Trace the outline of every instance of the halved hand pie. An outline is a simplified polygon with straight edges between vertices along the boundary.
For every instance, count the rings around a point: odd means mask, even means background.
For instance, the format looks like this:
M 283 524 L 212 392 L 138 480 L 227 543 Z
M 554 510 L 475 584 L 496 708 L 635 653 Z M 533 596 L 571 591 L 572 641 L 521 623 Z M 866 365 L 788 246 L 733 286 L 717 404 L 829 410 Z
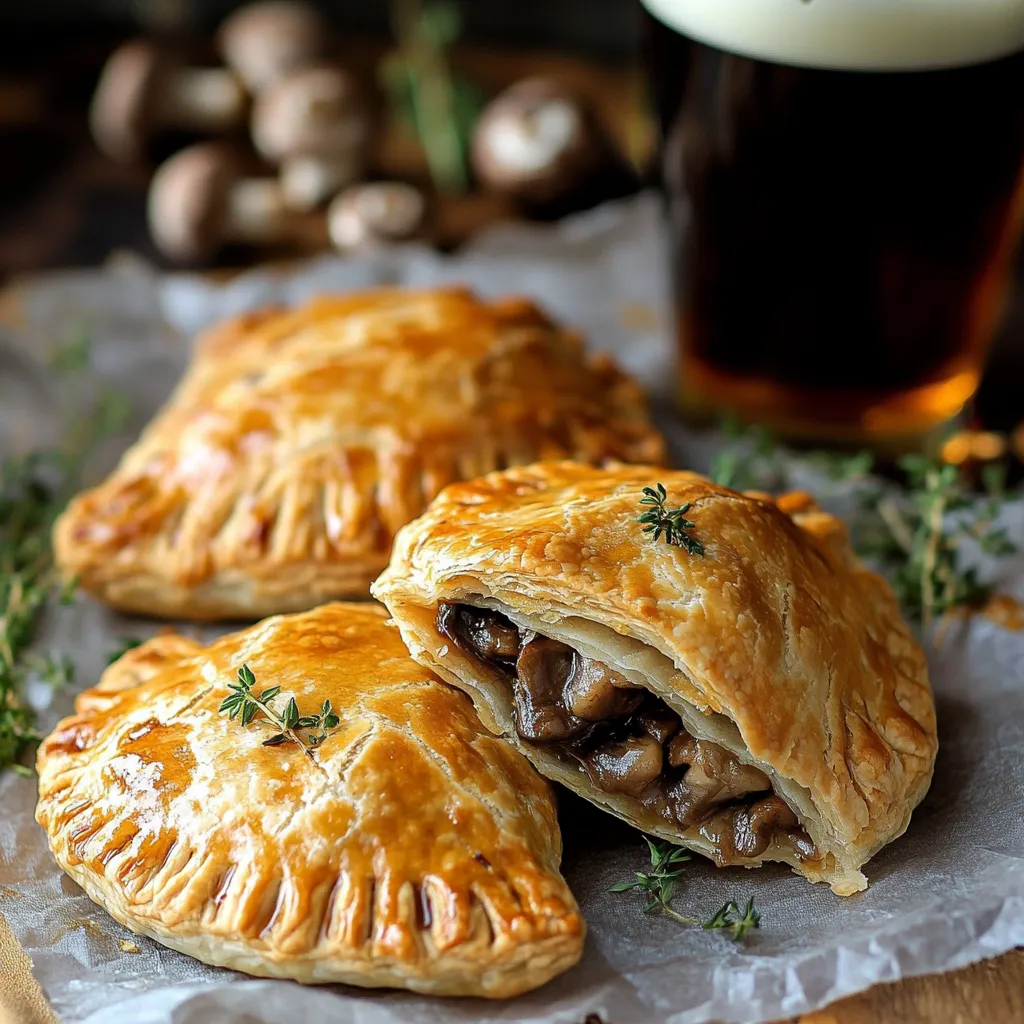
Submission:
M 333 604 L 305 614 L 273 618 L 204 647 L 180 636 L 159 636 L 117 661 L 39 749 L 39 818 L 59 865 L 121 924 L 204 961 L 255 974 L 315 982 L 404 987 L 425 993 L 506 997 L 536 987 L 575 963 L 583 950 L 584 924 L 558 868 L 561 844 L 551 788 L 515 750 L 483 729 L 468 698 L 413 662 L 379 606 Z M 255 694 L 280 686 L 272 704 L 282 713 L 293 696 L 303 717 L 321 713 L 326 699 L 340 720 L 336 728 L 296 727 L 297 738 L 273 739 L 279 732 L 259 715 L 247 724 L 218 710 L 243 663 L 256 677 Z
M 697 850 L 726 865 L 778 860 L 846 895 L 867 885 L 860 868 L 877 850 L 904 831 L 931 778 L 937 744 L 933 703 L 924 659 L 887 584 L 853 557 L 843 525 L 804 496 L 744 495 L 715 486 L 697 474 L 634 466 L 601 470 L 565 462 L 514 469 L 445 489 L 423 516 L 399 532 L 390 566 L 372 588 L 393 614 L 415 659 L 472 694 L 485 724 L 514 741 L 543 773 L 646 830 Z M 666 486 L 663 519 L 672 526 L 671 543 L 643 531 L 643 487 Z
M 333 598 L 366 596 L 370 583 L 386 564 L 394 531 L 419 514 L 443 485 L 500 468 L 547 458 L 657 462 L 663 458 L 663 440 L 650 424 L 641 390 L 603 357 L 588 357 L 578 336 L 555 325 L 526 300 L 481 301 L 465 290 L 382 290 L 316 300 L 294 311 L 270 309 L 224 323 L 198 339 L 193 363 L 172 398 L 106 482 L 74 499 L 54 532 L 57 562 L 85 588 L 116 607 L 137 612 L 188 618 L 247 618 L 307 608 Z

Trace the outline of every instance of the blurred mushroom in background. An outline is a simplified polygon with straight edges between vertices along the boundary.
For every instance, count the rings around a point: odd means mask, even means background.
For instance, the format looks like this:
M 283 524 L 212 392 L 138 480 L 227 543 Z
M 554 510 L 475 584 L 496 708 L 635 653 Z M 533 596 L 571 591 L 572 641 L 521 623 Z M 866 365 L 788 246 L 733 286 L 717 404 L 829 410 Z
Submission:
M 175 261 L 193 263 L 208 261 L 226 243 L 268 244 L 291 240 L 295 216 L 285 203 L 280 184 L 276 178 L 246 177 L 244 157 L 224 143 L 201 143 L 182 150 L 159 167 L 151 182 L 148 199 L 148 218 L 153 241 L 164 254 Z
M 181 63 L 154 43 L 144 40 L 135 40 L 121 46 L 110 56 L 103 70 L 90 107 L 90 125 L 93 136 L 100 149 L 113 159 L 126 162 L 143 157 L 151 137 L 162 129 L 179 129 L 204 135 L 230 132 L 244 121 L 247 105 L 245 92 L 234 74 L 226 69 L 189 67 Z
M 482 186 L 514 197 L 527 211 L 556 216 L 593 204 L 595 194 L 608 199 L 635 189 L 635 179 L 599 124 L 589 102 L 552 78 L 534 77 L 518 81 L 499 94 L 484 109 L 476 125 L 472 142 L 473 169 Z
M 280 178 L 285 200 L 293 209 L 306 211 L 321 205 L 343 188 L 359 179 L 364 171 L 371 134 L 371 110 L 364 93 L 354 76 L 341 67 L 325 65 L 296 71 L 260 92 L 254 105 L 251 122 L 251 133 L 256 148 L 264 158 L 280 167 Z
M 330 30 L 320 14 L 309 4 L 287 0 L 265 0 L 238 8 L 222 24 L 218 34 L 218 42 L 223 58 L 252 93 L 258 93 L 293 72 L 316 63 L 325 57 L 329 46 Z
M 352 186 L 337 196 L 328 207 L 328 229 L 332 243 L 340 250 L 344 251 L 384 242 L 408 239 L 417 234 L 424 222 L 426 205 L 422 191 L 405 182 L 371 182 Z

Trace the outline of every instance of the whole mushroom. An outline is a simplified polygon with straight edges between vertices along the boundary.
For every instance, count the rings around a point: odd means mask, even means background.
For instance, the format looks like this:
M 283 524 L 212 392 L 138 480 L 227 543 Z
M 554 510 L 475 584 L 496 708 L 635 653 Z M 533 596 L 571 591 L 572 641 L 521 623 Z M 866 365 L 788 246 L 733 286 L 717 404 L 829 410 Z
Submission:
M 426 211 L 426 204 L 422 193 L 412 185 L 402 182 L 372 182 L 352 186 L 339 194 L 331 203 L 327 210 L 328 230 L 332 243 L 342 251 L 388 241 L 406 239 L 415 235 L 423 223 Z
M 90 124 L 95 141 L 102 151 L 116 160 L 130 161 L 143 155 L 151 136 L 162 128 L 174 128 L 210 134 L 231 130 L 244 120 L 247 102 L 242 86 L 232 73 L 226 69 L 186 67 L 154 44 L 144 40 L 136 40 L 120 46 L 108 60 L 101 74 L 90 108 Z
M 151 234 L 156 245 L 170 258 L 184 262 L 200 262 L 209 259 L 226 242 L 263 244 L 290 239 L 294 216 L 286 206 L 277 178 L 246 178 L 241 157 L 228 146 L 220 143 L 204 143 L 191 146 L 177 153 L 158 168 L 151 183 L 148 199 L 148 216 Z
M 218 33 L 219 48 L 225 61 L 236 72 L 250 92 L 257 93 L 294 71 L 315 63 L 324 55 L 329 39 L 328 27 L 318 12 L 309 4 L 284 0 L 265 0 L 239 8 L 224 21 Z
M 474 171 L 484 186 L 513 196 L 527 205 L 541 206 L 557 201 L 590 181 L 614 163 L 611 145 L 599 128 L 588 104 L 560 83 L 549 78 L 535 77 L 519 81 L 502 92 L 485 107 L 474 130 L 471 153 Z
M 342 67 L 320 66 L 294 72 L 261 92 L 254 105 L 251 122 L 252 137 L 257 150 L 270 162 L 280 165 L 281 182 L 286 201 L 295 209 L 308 210 L 316 207 L 359 178 L 363 172 L 370 135 L 371 119 L 369 106 L 356 79 Z

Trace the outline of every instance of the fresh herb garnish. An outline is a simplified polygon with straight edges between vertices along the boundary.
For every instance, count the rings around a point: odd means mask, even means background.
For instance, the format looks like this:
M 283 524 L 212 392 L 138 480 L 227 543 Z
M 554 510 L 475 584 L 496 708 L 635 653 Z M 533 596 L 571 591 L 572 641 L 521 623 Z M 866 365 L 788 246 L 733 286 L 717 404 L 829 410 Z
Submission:
M 13 765 L 20 773 L 29 774 L 18 762 L 41 737 L 35 727 L 35 712 L 21 701 L 23 683 L 34 673 L 57 686 L 68 679 L 73 671 L 68 661 L 54 654 L 33 659 L 27 653 L 50 595 L 61 588 L 58 574 L 53 564 L 49 538 L 52 524 L 64 505 L 67 474 L 63 460 L 54 454 L 37 453 L 7 460 L 0 465 L 0 770 Z
M 714 458 L 711 474 L 716 483 L 740 489 L 784 490 L 790 471 L 804 469 L 821 471 L 834 481 L 868 483 L 860 507 L 850 522 L 855 551 L 884 570 L 905 613 L 926 625 L 956 609 L 979 607 L 991 596 L 991 587 L 981 581 L 975 568 L 964 566 L 962 556 L 965 544 L 972 541 L 984 553 L 998 558 L 1017 551 L 1004 530 L 996 525 L 1005 491 L 1005 467 L 995 462 L 984 467 L 980 475 L 988 496 L 984 500 L 974 494 L 959 467 L 918 455 L 907 455 L 898 464 L 904 475 L 904 486 L 883 487 L 881 480 L 870 478 L 875 461 L 870 452 L 842 453 L 786 450 L 762 427 L 745 427 L 730 419 L 721 426 L 727 442 Z
M 122 636 L 118 638 L 118 645 L 108 653 L 106 665 L 111 665 L 129 651 L 135 649 L 145 641 L 141 638 L 129 636 Z
M 635 880 L 617 883 L 607 891 L 615 893 L 637 890 L 648 895 L 644 908 L 645 913 L 661 912 L 686 926 L 699 926 L 705 930 L 728 929 L 733 940 L 742 940 L 750 929 L 759 927 L 760 915 L 754 908 L 754 899 L 750 898 L 742 912 L 737 904 L 730 900 L 714 916 L 703 922 L 697 917 L 682 915 L 672 908 L 671 903 L 677 881 L 684 870 L 678 866 L 692 858 L 689 852 L 666 841 L 655 842 L 644 836 L 650 854 L 651 872 L 636 872 Z
M 34 656 L 29 650 L 48 602 L 54 597 L 67 604 L 74 598 L 75 580 L 63 580 L 53 562 L 50 538 L 52 526 L 73 493 L 80 487 L 82 468 L 98 442 L 123 428 L 130 407 L 126 396 L 109 389 L 100 392 L 90 410 L 69 424 L 65 449 L 32 452 L 0 463 L 0 772 L 9 766 L 21 774 L 32 774 L 20 761 L 40 739 L 34 710 L 23 702 L 23 684 L 32 677 L 56 687 L 65 685 L 73 679 L 74 665 L 67 656 L 53 652 Z M 90 340 L 85 324 L 81 324 L 48 357 L 52 372 L 64 375 L 77 373 L 90 364 Z
M 692 505 L 688 502 L 677 508 L 666 508 L 667 493 L 663 484 L 658 483 L 655 488 L 645 486 L 642 492 L 644 496 L 639 500 L 641 505 L 654 507 L 637 518 L 637 522 L 645 524 L 643 532 L 651 535 L 656 543 L 664 533 L 666 543 L 683 547 L 689 554 L 703 556 L 705 552 L 702 542 L 687 532 L 697 525 L 684 517 Z
M 760 927 L 760 914 L 754 907 L 754 900 L 751 896 L 742 911 L 736 902 L 730 900 L 713 916 L 700 925 L 705 930 L 728 930 L 733 941 L 741 941 L 751 929 L 756 929 Z
M 279 731 L 263 741 L 263 746 L 274 747 L 292 741 L 308 752 L 322 744 L 327 737 L 328 731 L 337 727 L 340 721 L 328 699 L 323 702 L 320 713 L 310 716 L 300 716 L 294 696 L 290 699 L 280 713 L 274 705 L 280 694 L 281 686 L 272 686 L 257 694 L 254 689 L 256 682 L 255 676 L 247 664 L 243 664 L 237 674 L 237 683 L 229 685 L 230 695 L 222 701 L 219 710 L 233 720 L 239 718 L 242 725 L 247 726 L 261 714 Z M 299 730 L 311 730 L 303 739 Z
M 1002 528 L 995 525 L 1000 513 L 1002 484 L 999 468 L 984 475 L 990 491 L 987 500 L 980 500 L 968 490 L 956 466 L 942 464 L 919 455 L 908 455 L 899 461 L 908 481 L 905 494 L 871 496 L 859 527 L 858 553 L 879 562 L 887 571 L 897 597 L 907 612 L 926 625 L 959 607 L 978 607 L 990 596 L 991 588 L 980 581 L 976 567 L 963 567 L 961 556 L 964 543 L 972 540 L 984 554 L 997 557 L 1013 554 L 1017 550 Z
M 700 923 L 699 919 L 678 914 L 670 905 L 677 881 L 683 870 L 677 866 L 691 859 L 689 852 L 666 842 L 655 842 L 644 836 L 650 852 L 651 872 L 636 872 L 636 880 L 620 882 L 610 888 L 609 892 L 615 893 L 638 890 L 647 894 L 649 898 L 644 907 L 644 913 L 661 912 L 686 925 L 695 925 Z

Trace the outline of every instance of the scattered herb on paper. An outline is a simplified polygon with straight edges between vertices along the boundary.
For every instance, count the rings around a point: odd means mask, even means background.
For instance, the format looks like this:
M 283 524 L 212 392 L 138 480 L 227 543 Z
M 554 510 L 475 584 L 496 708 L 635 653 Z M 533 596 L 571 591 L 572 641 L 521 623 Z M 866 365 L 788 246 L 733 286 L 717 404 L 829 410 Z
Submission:
M 692 505 L 688 502 L 677 508 L 666 508 L 667 492 L 663 484 L 658 483 L 655 488 L 643 487 L 640 505 L 653 507 L 638 517 L 637 522 L 645 524 L 643 532 L 651 535 L 656 543 L 663 534 L 668 544 L 682 547 L 691 555 L 703 556 L 705 552 L 702 542 L 687 532 L 695 528 L 696 524 L 684 517 Z
M 300 716 L 294 696 L 290 699 L 281 712 L 274 706 L 282 687 L 274 685 L 256 694 L 255 688 L 256 682 L 255 675 L 246 663 L 238 669 L 236 684 L 229 684 L 230 695 L 222 701 L 219 710 L 233 720 L 238 718 L 244 727 L 262 714 L 278 731 L 262 742 L 264 746 L 273 747 L 289 742 L 295 742 L 307 752 L 321 745 L 331 730 L 337 727 L 340 721 L 328 699 L 323 702 L 320 713 L 310 716 Z M 302 738 L 300 730 L 311 730 Z
M 902 607 L 925 625 L 959 607 L 979 607 L 990 596 L 991 588 L 979 579 L 976 568 L 962 565 L 961 552 L 965 542 L 972 541 L 986 554 L 997 558 L 1016 552 L 1016 547 L 997 524 L 1001 506 L 1001 481 L 988 473 L 989 496 L 980 501 L 965 485 L 957 467 L 936 462 L 921 455 L 907 455 L 899 461 L 908 481 L 904 494 L 872 496 L 859 531 L 858 553 L 884 566 Z
M 756 929 L 760 927 L 760 914 L 754 907 L 754 900 L 752 896 L 747 902 L 743 910 L 733 901 L 729 901 L 714 915 L 700 925 L 705 930 L 727 930 L 734 941 L 741 941 L 751 929 Z
M 30 649 L 46 606 L 54 596 L 68 604 L 73 598 L 75 581 L 62 579 L 53 561 L 50 536 L 53 523 L 79 485 L 83 463 L 99 441 L 122 428 L 129 408 L 127 398 L 111 390 L 101 392 L 91 411 L 70 425 L 68 445 L 62 450 L 35 451 L 0 462 L 0 771 L 10 767 L 22 774 L 32 774 L 20 761 L 39 740 L 34 710 L 24 702 L 24 684 L 32 677 L 58 688 L 72 681 L 75 667 L 68 656 L 57 653 L 33 654 Z M 74 374 L 89 364 L 89 338 L 84 328 L 78 329 L 50 355 L 50 367 L 55 373 Z
M 734 940 L 741 941 L 751 929 L 760 927 L 760 915 L 754 908 L 754 901 L 751 897 L 742 911 L 734 901 L 728 902 L 712 917 L 702 922 L 699 918 L 680 914 L 671 905 L 677 881 L 684 871 L 679 865 L 692 859 L 689 852 L 666 841 L 655 842 L 644 836 L 650 853 L 651 867 L 650 872 L 636 872 L 635 880 L 620 882 L 610 888 L 608 892 L 617 893 L 638 891 L 646 894 L 648 898 L 643 909 L 645 913 L 661 912 L 686 926 L 699 926 L 705 930 L 727 930 Z
M 984 554 L 999 557 L 1013 553 L 1017 549 L 997 523 L 1005 490 L 1005 469 L 996 463 L 985 467 L 981 474 L 988 496 L 982 499 L 973 493 L 959 467 L 920 455 L 907 455 L 898 462 L 904 474 L 904 486 L 886 489 L 872 474 L 874 459 L 870 452 L 843 453 L 787 450 L 763 427 L 742 428 L 733 421 L 723 423 L 726 443 L 714 459 L 711 476 L 718 483 L 740 489 L 782 490 L 786 485 L 786 466 L 819 470 L 835 481 L 865 483 L 861 506 L 850 525 L 856 552 L 877 564 L 887 575 L 905 612 L 925 625 L 958 608 L 979 607 L 991 596 L 991 587 L 980 581 L 976 568 L 964 566 L 962 556 L 965 543 L 973 541 Z
M 651 872 L 636 872 L 636 880 L 620 882 L 610 888 L 609 892 L 618 893 L 636 890 L 646 894 L 649 898 L 644 907 L 644 913 L 661 912 L 686 925 L 695 925 L 700 923 L 699 919 L 681 915 L 670 906 L 677 880 L 684 870 L 679 865 L 691 859 L 690 852 L 664 841 L 656 843 L 644 836 L 649 849 L 651 862 Z

